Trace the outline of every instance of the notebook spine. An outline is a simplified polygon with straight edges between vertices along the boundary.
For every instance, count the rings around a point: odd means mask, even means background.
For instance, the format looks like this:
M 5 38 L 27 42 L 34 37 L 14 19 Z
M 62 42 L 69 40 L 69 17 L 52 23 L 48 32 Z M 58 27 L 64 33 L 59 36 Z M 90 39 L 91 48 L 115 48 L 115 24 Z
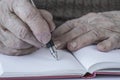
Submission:
M 94 78 L 96 77 L 96 73 L 90 74 L 92 73 L 87 73 L 82 77 L 81 78 L 89 79 Z

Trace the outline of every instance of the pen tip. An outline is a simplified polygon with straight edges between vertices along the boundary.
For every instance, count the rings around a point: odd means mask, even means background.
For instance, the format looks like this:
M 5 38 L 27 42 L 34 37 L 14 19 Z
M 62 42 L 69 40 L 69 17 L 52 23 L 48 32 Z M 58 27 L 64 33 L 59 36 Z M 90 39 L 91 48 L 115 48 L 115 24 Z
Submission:
M 58 55 L 56 58 L 57 61 L 59 61 Z
M 55 57 L 56 60 L 59 61 L 59 58 L 57 52 L 56 52 L 54 57 Z

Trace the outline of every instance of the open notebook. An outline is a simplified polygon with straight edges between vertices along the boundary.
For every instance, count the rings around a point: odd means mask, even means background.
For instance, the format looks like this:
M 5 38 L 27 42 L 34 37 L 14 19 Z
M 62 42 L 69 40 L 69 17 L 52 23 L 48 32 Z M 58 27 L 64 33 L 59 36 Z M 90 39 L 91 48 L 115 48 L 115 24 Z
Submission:
M 48 77 L 48 76 L 53 78 L 57 76 L 59 76 L 57 77 L 63 76 L 67 78 L 69 75 L 69 77 L 76 76 L 83 76 L 87 74 L 85 73 L 91 73 L 89 74 L 97 73 L 101 74 L 108 73 L 116 73 L 116 74 L 120 73 L 120 50 L 114 50 L 106 53 L 102 52 L 99 52 L 96 48 L 96 46 L 89 46 L 81 49 L 76 52 L 72 53 L 72 54 L 66 51 L 58 50 L 59 58 L 61 60 L 57 61 L 51 56 L 51 55 L 48 49 L 44 48 L 39 50 L 39 51 L 34 52 L 33 54 L 22 56 L 17 57 L 13 56 L 0 55 L 0 78 L 24 77 Z

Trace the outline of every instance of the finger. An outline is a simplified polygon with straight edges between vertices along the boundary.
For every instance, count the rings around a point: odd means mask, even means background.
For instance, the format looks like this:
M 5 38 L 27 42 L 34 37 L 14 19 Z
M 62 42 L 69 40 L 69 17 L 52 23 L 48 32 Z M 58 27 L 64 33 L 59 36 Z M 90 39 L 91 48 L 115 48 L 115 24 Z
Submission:
M 118 48 L 120 48 L 119 43 L 120 45 L 120 37 L 118 36 L 113 36 L 109 38 L 110 39 L 105 40 L 97 45 L 97 49 L 101 51 L 105 52 Z
M 77 37 L 78 36 L 83 35 L 83 34 L 88 32 L 89 31 L 88 27 L 81 24 L 81 27 L 75 27 L 70 31 L 66 33 L 65 34 L 60 36 L 56 38 L 55 39 L 55 40 L 67 42 L 70 40 L 71 40 Z
M 16 53 L 13 54 L 13 56 L 19 56 L 31 54 L 37 50 L 39 49 L 35 47 L 31 47 L 27 49 L 18 49 Z
M 53 34 L 53 37 L 57 37 L 63 35 L 68 32 L 75 27 L 80 27 L 81 26 L 84 30 L 83 26 L 86 27 L 90 27 L 86 29 L 88 29 L 92 28 L 90 25 L 86 23 L 86 20 L 90 18 L 90 16 L 96 16 L 96 14 L 94 13 L 90 13 L 92 14 L 88 14 L 87 16 L 80 17 L 82 18 L 75 19 L 68 21 L 56 29 Z M 81 28 L 81 30 L 82 30 L 82 29 Z
M 17 16 L 11 13 L 7 14 L 7 16 L 4 16 L 3 14 L 4 22 L 2 22 L 2 26 L 3 26 L 9 30 L 11 32 L 18 38 L 36 47 L 40 48 L 42 44 L 37 40 L 29 29 L 27 25 L 20 20 Z
M 60 36 L 63 35 L 68 32 L 74 28 L 74 26 L 71 21 L 67 21 L 67 22 L 58 27 L 53 33 L 53 37 L 55 38 Z
M 6 29 L 0 25 L 0 41 L 6 46 L 10 48 L 17 49 L 24 49 L 32 47 L 33 46 L 19 39 L 13 34 Z
M 67 43 L 79 36 L 80 36 L 88 32 L 90 28 L 87 27 L 89 26 L 86 26 L 82 24 L 81 23 L 81 27 L 77 26 L 79 27 L 73 27 L 75 28 L 65 34 L 60 36 L 56 38 L 54 38 L 54 41 L 57 47 L 59 48 L 63 48 L 66 44 Z
M 0 52 L 1 54 L 12 55 L 17 52 L 15 51 L 17 50 L 9 48 L 5 46 L 1 41 L 0 44 Z
M 23 49 L 19 50 L 6 47 L 1 41 L 0 43 L 0 53 L 3 54 L 12 56 L 16 56 L 29 54 L 37 50 L 37 48 L 33 47 L 27 49 Z
M 96 31 L 92 30 L 94 31 L 91 31 L 75 39 L 67 44 L 67 48 L 71 51 L 75 51 L 80 49 L 91 44 L 92 44 L 97 41 L 101 39 L 99 36 L 99 35 Z M 104 37 L 105 37 L 105 36 L 104 35 Z
M 39 10 L 41 14 L 46 21 L 49 25 L 51 33 L 53 31 L 54 31 L 56 26 L 55 25 L 53 21 L 53 17 L 51 13 L 45 10 Z
M 16 15 L 20 17 L 22 20 L 23 21 L 28 25 L 35 36 L 40 42 L 44 44 L 48 43 L 51 37 L 51 35 L 49 27 L 47 23 L 43 18 L 40 13 L 39 10 L 32 6 L 30 2 L 27 0 L 21 0 L 23 1 L 19 0 L 18 1 L 17 3 L 17 0 L 15 4 L 14 2 L 13 9 Z

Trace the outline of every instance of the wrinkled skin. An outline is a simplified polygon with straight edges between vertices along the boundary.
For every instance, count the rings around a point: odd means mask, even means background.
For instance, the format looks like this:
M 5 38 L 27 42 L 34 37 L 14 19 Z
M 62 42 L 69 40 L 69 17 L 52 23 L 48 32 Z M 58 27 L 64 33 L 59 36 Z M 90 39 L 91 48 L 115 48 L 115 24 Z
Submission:
M 71 20 L 68 21 L 56 29 L 53 34 L 54 40 L 58 48 L 63 48 L 67 47 L 70 51 L 75 51 L 84 47 L 92 44 L 97 43 L 97 49 L 101 51 L 111 51 L 109 50 L 120 48 L 120 12 L 118 11 L 110 11 L 112 12 L 96 13 L 90 13 L 80 18 Z
M 52 32 L 55 28 L 55 26 L 52 19 L 53 19 L 51 14 L 47 11 L 43 10 L 39 10 L 32 6 L 29 0 L 0 0 L 0 52 L 9 55 L 21 55 L 30 53 L 45 45 L 51 38 L 51 30 Z

